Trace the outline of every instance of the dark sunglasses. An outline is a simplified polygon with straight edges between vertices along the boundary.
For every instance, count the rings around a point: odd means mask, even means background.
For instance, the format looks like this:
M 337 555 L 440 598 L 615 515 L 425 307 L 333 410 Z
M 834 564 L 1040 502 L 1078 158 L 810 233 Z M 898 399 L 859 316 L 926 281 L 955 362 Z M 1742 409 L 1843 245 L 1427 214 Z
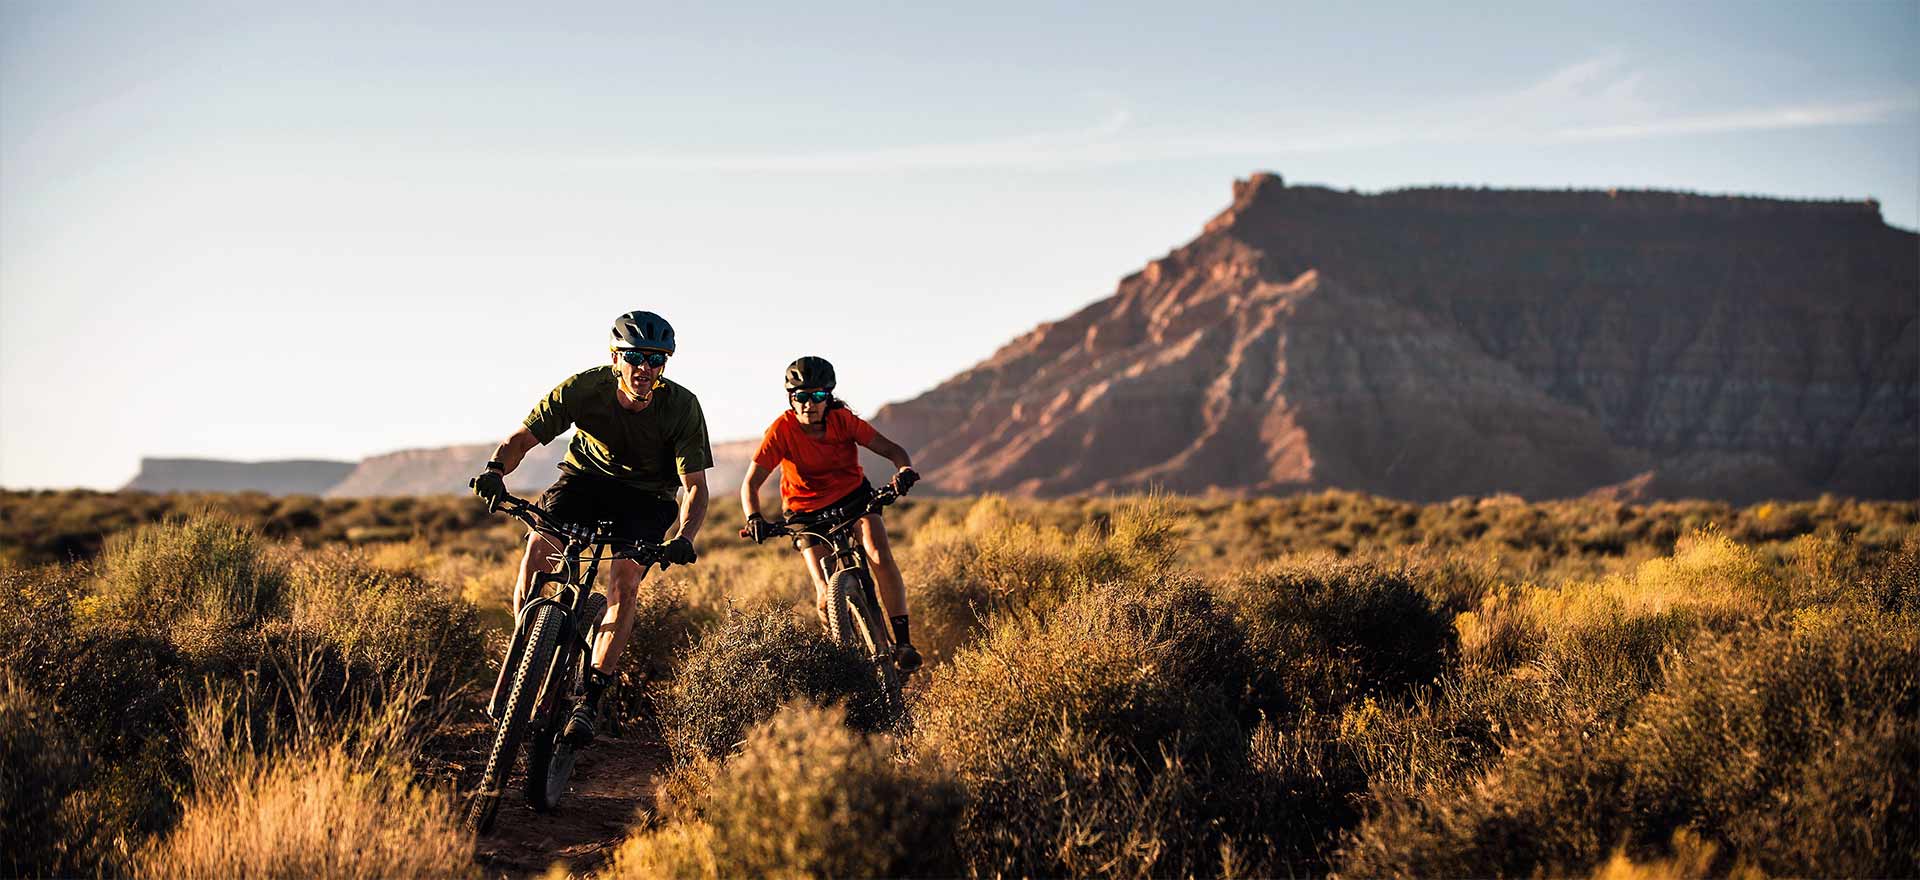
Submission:
M 815 390 L 811 391 L 802 390 L 790 392 L 790 396 L 795 402 L 805 403 L 809 402 L 818 403 L 823 403 L 832 398 L 832 392 L 824 390 Z
M 637 350 L 620 350 L 620 354 L 622 358 L 628 365 L 636 367 L 643 366 L 664 367 L 669 358 L 668 354 L 660 352 L 652 352 Z

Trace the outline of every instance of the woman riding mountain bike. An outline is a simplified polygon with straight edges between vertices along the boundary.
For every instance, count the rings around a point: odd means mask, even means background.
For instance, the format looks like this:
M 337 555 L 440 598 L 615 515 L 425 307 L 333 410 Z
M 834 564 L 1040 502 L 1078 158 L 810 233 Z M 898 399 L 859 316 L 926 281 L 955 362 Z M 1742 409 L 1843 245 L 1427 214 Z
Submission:
M 785 532 L 761 514 L 758 491 L 776 467 L 781 469 L 780 492 L 787 523 L 804 526 L 813 522 L 809 515 L 866 504 L 874 493 L 857 459 L 860 445 L 889 460 L 897 469 L 889 484 L 903 496 L 919 478 L 905 449 L 884 437 L 833 395 L 837 384 L 833 366 L 823 358 L 806 355 L 789 364 L 783 377 L 789 406 L 766 431 L 743 482 L 740 496 L 747 522 L 741 533 L 758 542 Z M 919 669 L 923 658 L 910 642 L 909 617 L 902 577 L 893 558 L 884 521 L 877 511 L 861 518 L 861 536 L 893 634 L 895 664 L 903 673 Z M 822 561 L 829 549 L 809 537 L 796 538 L 815 589 L 816 604 L 824 624 L 828 614 L 828 584 Z

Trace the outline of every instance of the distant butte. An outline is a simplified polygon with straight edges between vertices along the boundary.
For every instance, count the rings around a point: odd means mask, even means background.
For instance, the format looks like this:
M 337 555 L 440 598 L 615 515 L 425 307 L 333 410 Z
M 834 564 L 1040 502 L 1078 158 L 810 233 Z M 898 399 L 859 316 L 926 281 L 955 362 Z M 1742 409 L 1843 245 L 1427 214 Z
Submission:
M 1232 202 L 1195 240 L 1122 280 L 1114 295 L 1015 339 L 992 357 L 916 398 L 879 409 L 873 422 L 912 450 L 934 487 L 947 492 L 1046 495 L 1145 489 L 1271 493 L 1339 487 L 1417 500 L 1506 492 L 1533 499 L 1599 493 L 1617 497 L 1800 498 L 1827 492 L 1874 498 L 1920 498 L 1920 236 L 1885 225 L 1874 202 L 1784 200 L 1639 191 L 1531 191 L 1431 188 L 1364 194 L 1285 184 L 1277 174 L 1235 182 Z

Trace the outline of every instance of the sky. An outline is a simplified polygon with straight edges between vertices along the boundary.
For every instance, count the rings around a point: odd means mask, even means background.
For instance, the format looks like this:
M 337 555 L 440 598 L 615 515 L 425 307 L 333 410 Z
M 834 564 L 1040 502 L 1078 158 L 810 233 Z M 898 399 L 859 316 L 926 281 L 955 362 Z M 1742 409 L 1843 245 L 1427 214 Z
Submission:
M 0 487 L 119 487 L 145 456 L 348 460 L 405 448 L 499 441 L 558 380 L 604 361 L 610 320 L 633 308 L 665 314 L 681 341 L 667 374 L 700 395 L 714 441 L 755 437 L 782 408 L 781 368 L 802 353 L 833 360 L 844 397 L 862 412 L 921 393 L 1030 329 L 1111 294 L 1119 279 L 1195 237 L 1252 171 L 1363 192 L 1435 184 L 1538 188 L 1647 188 L 1808 198 L 1879 199 L 1887 222 L 1914 230 L 1920 200 L 1920 3 L 1104 4 L 619 4 L 120 3 L 0 1 Z

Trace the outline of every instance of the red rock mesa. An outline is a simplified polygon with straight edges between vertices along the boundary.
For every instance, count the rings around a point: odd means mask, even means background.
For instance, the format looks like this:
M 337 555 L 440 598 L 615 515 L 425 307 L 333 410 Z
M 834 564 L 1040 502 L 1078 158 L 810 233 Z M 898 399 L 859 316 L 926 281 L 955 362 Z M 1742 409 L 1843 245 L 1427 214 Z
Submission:
M 1532 499 L 1603 491 L 1622 497 L 1794 498 L 1828 492 L 1867 497 L 1920 498 L 1920 236 L 1884 224 L 1873 202 L 1799 202 L 1662 192 L 1418 189 L 1367 195 L 1285 184 L 1276 174 L 1235 182 L 1233 203 L 1195 240 L 1121 281 L 1114 295 L 1018 338 L 984 362 L 914 399 L 879 409 L 874 423 L 912 449 L 939 490 L 1047 495 L 1163 487 L 1176 491 L 1286 492 L 1337 486 L 1415 500 L 1509 491 Z

